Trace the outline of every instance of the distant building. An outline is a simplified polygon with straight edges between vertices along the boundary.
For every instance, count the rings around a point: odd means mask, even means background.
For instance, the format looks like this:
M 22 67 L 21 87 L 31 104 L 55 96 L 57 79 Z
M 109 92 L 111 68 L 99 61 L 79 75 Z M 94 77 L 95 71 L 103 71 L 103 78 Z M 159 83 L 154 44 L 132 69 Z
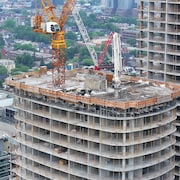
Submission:
M 137 45 L 136 65 L 137 73 L 140 78 L 155 79 L 159 81 L 166 82 L 171 82 L 177 85 L 180 85 L 180 42 L 179 44 L 180 36 L 180 28 L 179 21 L 180 23 L 179 8 L 180 8 L 179 3 L 180 1 L 171 1 L 170 4 L 168 0 L 160 1 L 148 1 L 140 0 L 139 2 L 140 4 L 138 10 L 139 10 L 138 21 L 138 26 Z M 180 95 L 177 100 L 177 117 L 175 125 L 176 127 L 176 132 L 174 133 L 176 140 L 174 148 L 176 151 L 175 162 L 172 166 L 176 166 L 173 171 L 175 176 L 175 180 L 180 180 Z
M 0 179 L 4 180 L 8 180 L 10 176 L 10 154 L 6 152 L 2 151 L 0 151 Z M 0 142 L 1 144 L 1 140 Z
M 12 125 L 2 122 L 0 122 L 0 180 L 9 180 L 10 178 L 10 171 L 11 167 L 14 167 L 13 161 L 14 161 L 16 157 L 11 153 L 17 146 L 17 142 L 13 140 L 13 138 L 15 135 L 15 127 L 16 126 Z M 12 172 L 12 176 L 13 178 L 13 174 Z
M 119 14 L 126 13 L 124 12 L 130 9 L 133 9 L 135 6 L 135 1 L 133 0 L 125 0 L 127 1 L 121 0 L 101 0 L 101 2 L 102 10 L 106 13 L 111 14 L 115 14 L 115 13 Z
M 25 54 L 30 54 L 31 56 L 35 56 L 36 58 L 40 60 L 43 59 L 45 63 L 47 63 L 51 62 L 52 56 L 53 55 L 49 53 L 39 52 L 35 52 L 24 50 L 17 50 L 15 51 L 8 51 L 7 54 L 8 58 L 13 59 L 14 59 L 18 56 Z
M 1 121 L 11 123 L 9 124 L 13 124 L 14 122 L 14 117 L 15 111 L 13 107 L 13 96 L 11 96 L 5 93 L 0 93 L 0 117 Z
M 137 32 L 134 30 L 123 30 L 121 33 L 121 40 L 126 43 L 127 43 L 128 40 L 132 39 L 136 39 Z
M 12 72 L 10 71 L 15 68 L 15 64 L 14 60 L 4 59 L 0 59 L 0 65 L 5 67 L 8 71 L 8 72 Z

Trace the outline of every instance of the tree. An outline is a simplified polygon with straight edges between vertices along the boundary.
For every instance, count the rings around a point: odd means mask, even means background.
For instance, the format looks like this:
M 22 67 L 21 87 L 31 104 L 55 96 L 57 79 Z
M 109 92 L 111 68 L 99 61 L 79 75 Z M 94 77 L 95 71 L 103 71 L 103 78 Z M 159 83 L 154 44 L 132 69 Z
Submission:
M 78 2 L 82 5 L 85 4 L 85 0 L 81 0 Z
M 44 42 L 45 44 L 49 44 L 50 42 L 50 35 L 45 34 L 47 35 L 45 35 L 40 33 L 37 33 L 33 32 L 31 27 L 25 26 L 17 26 L 13 31 L 15 38 L 18 39 L 29 40 L 35 42 Z
M 77 35 L 75 33 L 71 32 L 67 32 L 65 35 L 66 40 L 67 39 L 74 40 L 74 42 L 77 38 Z
M 45 65 L 43 57 L 40 59 L 40 66 L 44 66 Z
M 22 65 L 30 67 L 28 68 L 32 68 L 32 67 L 34 63 L 34 59 L 30 54 L 26 53 L 23 54 L 19 56 L 17 56 L 15 61 L 17 65 Z
M 0 48 L 3 48 L 5 44 L 4 40 L 2 36 L 2 34 L 0 34 Z
M 108 20 L 108 22 L 119 23 L 128 23 L 129 25 L 132 24 L 137 24 L 137 22 L 136 18 L 130 17 L 120 16 L 116 15 L 114 16 Z
M 8 73 L 8 71 L 4 66 L 0 65 L 0 76 L 6 76 Z
M 28 66 L 21 65 L 17 65 L 16 68 L 11 70 L 11 74 L 14 75 L 19 74 L 23 72 L 28 72 L 29 68 Z
M 98 0 L 91 0 L 90 3 L 91 5 L 95 6 L 100 5 L 100 2 L 102 1 Z
M 93 59 L 87 58 L 82 61 L 82 65 L 86 66 L 90 66 L 94 65 L 93 61 L 91 60 Z
M 0 80 L 0 88 L 3 88 L 3 82 L 4 81 Z
M 24 50 L 34 51 L 35 53 L 36 49 L 31 45 L 33 44 L 23 44 L 17 43 L 14 45 L 14 49 L 17 50 L 19 49 Z
M 136 56 L 136 50 L 133 50 L 129 51 L 129 54 L 135 56 Z
M 79 53 L 79 49 L 78 46 L 70 46 L 70 47 L 66 49 L 66 55 L 67 61 L 73 59 L 76 53 L 77 55 Z
M 15 21 L 12 19 L 6 19 L 8 20 L 4 21 L 2 25 L 3 29 L 5 29 L 11 32 L 13 32 L 14 28 L 15 30 L 16 25 Z
M 80 59 L 81 60 L 82 60 L 86 58 L 90 57 L 87 47 L 82 47 L 79 49 Z
M 129 38 L 128 40 L 127 38 L 127 43 L 134 47 L 136 46 L 136 39 Z

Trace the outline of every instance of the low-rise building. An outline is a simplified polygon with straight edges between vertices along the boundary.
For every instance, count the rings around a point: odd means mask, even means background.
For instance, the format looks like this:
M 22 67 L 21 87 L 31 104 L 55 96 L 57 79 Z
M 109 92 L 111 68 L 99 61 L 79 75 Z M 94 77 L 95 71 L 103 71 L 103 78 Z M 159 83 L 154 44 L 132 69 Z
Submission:
M 8 72 L 12 72 L 10 71 L 15 68 L 15 64 L 14 60 L 6 59 L 1 59 L 0 61 L 0 65 L 5 67 L 8 71 Z
M 6 122 L 10 124 L 14 124 L 14 117 L 15 111 L 13 107 L 13 97 L 12 95 L 0 92 L 0 121 Z

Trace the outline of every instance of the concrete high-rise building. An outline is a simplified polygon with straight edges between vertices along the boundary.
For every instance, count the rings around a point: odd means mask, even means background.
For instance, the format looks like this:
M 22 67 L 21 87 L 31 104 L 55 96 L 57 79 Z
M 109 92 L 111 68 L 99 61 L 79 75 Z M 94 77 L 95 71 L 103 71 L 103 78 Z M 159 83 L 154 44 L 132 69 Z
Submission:
M 176 117 L 176 98 L 180 93 L 180 87 L 170 83 L 163 83 L 138 79 L 138 78 L 122 76 L 120 89 L 112 88 L 112 74 L 94 73 L 90 70 L 76 70 L 67 72 L 66 77 L 66 83 L 63 89 L 52 86 L 52 72 L 40 68 L 40 71 L 32 72 L 8 78 L 6 81 L 7 86 L 14 91 L 14 105 L 17 113 L 15 117 L 17 121 L 17 132 L 16 139 L 19 144 L 19 148 L 15 151 L 18 157 L 14 162 L 17 167 L 12 169 L 12 173 L 17 175 L 16 179 L 51 180 L 148 180 L 170 180 L 174 179 L 175 153 L 173 146 L 175 142 L 174 132 L 177 130 L 174 125 Z
M 139 76 L 148 78 L 149 79 L 156 79 L 163 82 L 172 82 L 176 84 L 180 84 L 180 28 L 179 21 L 180 23 L 179 9 L 179 5 L 180 1 L 172 1 L 166 0 L 162 1 L 140 0 L 139 9 L 139 13 L 138 22 L 139 32 L 137 40 L 137 69 L 139 72 Z M 176 152 L 176 156 L 175 179 L 179 180 L 180 178 L 180 124 L 180 97 L 177 100 L 177 118 L 176 125 L 177 130 L 175 134 L 176 138 L 176 142 L 175 146 Z

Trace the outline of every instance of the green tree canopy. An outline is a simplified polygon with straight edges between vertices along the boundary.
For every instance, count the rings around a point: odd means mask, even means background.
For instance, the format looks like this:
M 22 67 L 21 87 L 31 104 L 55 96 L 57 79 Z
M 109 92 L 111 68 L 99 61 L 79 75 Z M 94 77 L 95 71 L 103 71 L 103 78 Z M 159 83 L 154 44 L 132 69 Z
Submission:
M 70 31 L 65 34 L 65 39 L 76 40 L 77 40 L 77 35 L 74 33 Z
M 85 60 L 84 58 L 81 64 L 85 66 L 93 66 L 94 64 L 92 60 L 93 59 L 87 58 Z
M 79 52 L 79 47 L 77 46 L 70 46 L 72 47 L 68 47 L 66 50 L 66 56 L 67 60 L 70 60 L 74 58 L 75 54 L 78 54 Z
M 129 51 L 129 54 L 135 56 L 136 56 L 136 50 L 133 50 Z
M 119 23 L 128 23 L 129 25 L 132 24 L 137 24 L 137 19 L 132 17 L 120 16 L 116 15 L 114 16 L 108 20 L 108 22 Z
M 2 27 L 2 28 L 7 30 L 11 32 L 13 32 L 14 28 L 15 30 L 16 25 L 15 21 L 12 19 L 7 19 L 7 20 L 3 22 Z
M 93 5 L 100 5 L 101 0 L 90 0 L 90 4 Z
M 82 47 L 79 49 L 80 59 L 80 60 L 87 59 L 85 58 L 90 58 L 90 55 L 88 51 L 87 47 Z
M 11 70 L 11 74 L 14 75 L 20 74 L 20 73 L 24 72 L 28 72 L 29 71 L 29 67 L 27 66 L 21 65 L 17 65 L 16 68 Z
M 0 65 L 0 76 L 4 76 L 8 74 L 8 71 L 4 66 Z
M 3 48 L 5 44 L 4 40 L 2 36 L 2 34 L 0 34 L 0 48 Z
M 48 35 L 46 35 L 38 33 L 33 32 L 32 28 L 27 26 L 17 26 L 14 30 L 15 38 L 18 39 L 29 40 L 35 42 L 43 42 L 47 44 L 50 44 L 50 36 Z
M 23 50 L 36 51 L 36 49 L 31 45 L 33 44 L 26 44 L 16 43 L 15 45 L 14 43 L 14 48 L 15 50 L 19 50 L 19 49 Z
M 22 65 L 26 66 L 30 68 L 32 68 L 34 63 L 34 59 L 30 54 L 26 53 L 25 53 L 21 55 L 16 57 L 16 61 L 15 59 L 16 65 Z
M 127 39 L 127 43 L 134 47 L 136 46 L 136 39 L 129 38 L 131 39 Z
M 0 80 L 0 88 L 3 88 L 3 82 L 4 81 Z

